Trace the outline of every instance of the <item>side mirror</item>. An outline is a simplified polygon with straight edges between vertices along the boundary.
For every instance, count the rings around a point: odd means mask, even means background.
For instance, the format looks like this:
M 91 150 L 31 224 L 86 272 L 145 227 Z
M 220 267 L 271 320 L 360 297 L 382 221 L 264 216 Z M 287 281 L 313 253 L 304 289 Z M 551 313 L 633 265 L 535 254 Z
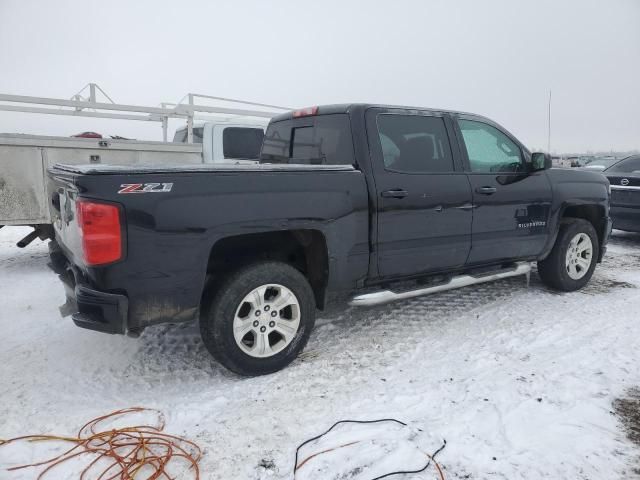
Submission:
M 531 171 L 535 172 L 536 171 L 544 170 L 552 168 L 552 161 L 551 157 L 548 153 L 538 152 L 534 152 L 531 156 Z

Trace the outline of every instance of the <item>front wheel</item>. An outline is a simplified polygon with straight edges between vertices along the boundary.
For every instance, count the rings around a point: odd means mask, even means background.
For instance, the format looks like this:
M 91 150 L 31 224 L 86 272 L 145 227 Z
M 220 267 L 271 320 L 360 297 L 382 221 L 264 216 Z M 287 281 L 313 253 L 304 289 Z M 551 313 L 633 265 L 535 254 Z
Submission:
M 538 272 L 543 282 L 552 288 L 563 291 L 576 291 L 588 283 L 594 273 L 599 252 L 599 242 L 595 229 L 591 223 L 583 219 L 571 218 L 563 220 L 554 246 L 548 257 L 538 263 Z
M 201 336 L 209 352 L 228 369 L 241 375 L 251 376 L 271 373 L 283 368 L 293 361 L 306 344 L 315 321 L 315 304 L 313 292 L 307 280 L 299 271 L 287 264 L 279 262 L 264 262 L 246 267 L 234 273 L 217 291 L 200 321 Z

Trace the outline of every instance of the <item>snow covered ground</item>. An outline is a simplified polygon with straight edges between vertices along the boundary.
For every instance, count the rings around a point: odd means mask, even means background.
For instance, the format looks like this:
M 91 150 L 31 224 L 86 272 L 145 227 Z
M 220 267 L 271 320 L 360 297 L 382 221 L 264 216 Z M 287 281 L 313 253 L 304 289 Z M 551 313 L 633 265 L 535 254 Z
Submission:
M 494 479 L 597 479 L 632 478 L 639 453 L 625 436 L 617 417 L 612 414 L 612 402 L 640 382 L 640 236 L 618 233 L 590 285 L 581 292 L 561 295 L 545 289 L 534 274 L 529 289 L 522 277 L 369 309 L 337 309 L 321 314 L 314 334 L 302 357 L 285 370 L 269 376 L 251 379 L 235 377 L 210 359 L 194 326 L 166 326 L 147 330 L 139 340 L 81 330 L 68 319 L 60 319 L 57 308 L 63 301 L 63 287 L 47 268 L 46 245 L 36 243 L 21 251 L 13 245 L 26 230 L 5 227 L 0 233 L 0 438 L 47 432 L 72 434 L 90 418 L 129 406 L 149 406 L 166 412 L 168 432 L 189 437 L 204 447 L 203 479 L 291 479 L 296 446 L 342 419 L 372 419 L 394 417 L 422 430 L 420 449 L 432 453 L 445 438 L 448 446 L 437 456 L 447 478 Z M 0 479 L 34 479 L 34 471 L 6 472 L 5 467 L 34 460 L 27 452 L 8 458 L 7 449 L 0 448 Z M 432 470 L 407 478 L 436 479 Z

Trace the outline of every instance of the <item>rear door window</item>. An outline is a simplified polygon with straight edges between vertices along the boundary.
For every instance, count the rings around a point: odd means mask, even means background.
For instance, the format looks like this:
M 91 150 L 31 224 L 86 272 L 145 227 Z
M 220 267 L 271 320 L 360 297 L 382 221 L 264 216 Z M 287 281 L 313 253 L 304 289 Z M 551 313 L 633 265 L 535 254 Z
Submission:
M 432 173 L 451 172 L 455 170 L 450 146 L 443 118 L 420 115 L 380 114 L 377 119 L 378 133 L 382 149 L 385 168 L 394 171 L 408 173 Z
M 235 159 L 246 159 L 257 160 L 260 156 L 260 152 L 264 135 L 264 131 L 260 128 L 236 127 L 226 127 L 223 131 L 223 150 L 224 158 Z
M 271 123 L 267 129 L 260 158 L 262 163 L 318 164 L 329 165 L 354 165 L 354 157 L 349 120 L 347 114 L 330 114 Z

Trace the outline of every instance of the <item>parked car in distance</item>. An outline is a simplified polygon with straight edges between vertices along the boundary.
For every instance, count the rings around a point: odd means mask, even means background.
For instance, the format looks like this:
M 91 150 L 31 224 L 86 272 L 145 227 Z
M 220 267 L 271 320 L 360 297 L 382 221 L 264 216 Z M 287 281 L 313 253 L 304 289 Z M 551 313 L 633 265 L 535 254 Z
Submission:
M 603 173 L 608 179 L 610 183 L 611 193 L 611 216 L 613 223 L 613 228 L 626 231 L 636 232 L 640 232 L 640 155 L 633 155 L 620 160 L 604 170 Z
M 604 254 L 611 227 L 609 216 L 609 183 L 601 173 L 552 168 L 549 155 L 531 152 L 502 126 L 482 116 L 459 112 L 364 104 L 312 107 L 274 117 L 266 130 L 259 165 L 215 165 L 152 167 L 91 165 L 81 166 L 58 165 L 49 170 L 56 241 L 51 244 L 51 264 L 67 289 L 66 311 L 78 326 L 109 333 L 138 335 L 145 327 L 166 322 L 183 322 L 199 319 L 202 339 L 211 354 L 230 370 L 243 375 L 267 374 L 287 366 L 304 347 L 314 325 L 316 308 L 323 309 L 330 299 L 351 296 L 353 305 L 371 305 L 531 272 L 530 262 L 536 262 L 541 280 L 551 288 L 569 292 L 585 286 Z

